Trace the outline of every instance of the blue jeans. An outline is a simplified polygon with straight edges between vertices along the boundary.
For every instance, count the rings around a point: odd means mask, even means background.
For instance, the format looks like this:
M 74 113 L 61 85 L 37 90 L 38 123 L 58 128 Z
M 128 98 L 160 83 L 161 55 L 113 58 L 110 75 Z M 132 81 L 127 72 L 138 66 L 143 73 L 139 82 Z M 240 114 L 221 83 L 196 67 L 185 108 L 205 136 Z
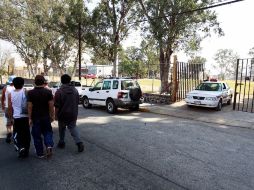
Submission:
M 42 134 L 44 138 L 44 143 L 46 147 L 53 147 L 54 144 L 53 139 L 53 133 L 51 124 L 50 119 L 49 117 L 45 117 L 41 118 L 33 119 L 32 134 L 37 155 L 39 156 L 43 155 L 44 151 L 43 152 Z

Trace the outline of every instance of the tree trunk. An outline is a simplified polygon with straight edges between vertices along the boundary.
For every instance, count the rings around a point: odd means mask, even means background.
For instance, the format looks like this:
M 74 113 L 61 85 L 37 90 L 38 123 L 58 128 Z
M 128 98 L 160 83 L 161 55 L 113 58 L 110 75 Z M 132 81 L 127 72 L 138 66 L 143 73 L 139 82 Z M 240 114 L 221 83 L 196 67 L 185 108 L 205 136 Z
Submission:
M 47 64 L 47 57 L 44 57 L 43 60 L 43 71 L 46 77 L 47 75 L 48 77 L 48 72 L 50 68 Z
M 73 68 L 71 72 L 71 77 L 73 78 L 75 76 L 76 72 L 76 70 L 78 62 L 79 55 L 77 52 L 77 55 L 75 59 Z
M 113 53 L 113 73 L 112 73 L 114 77 L 117 77 L 118 73 L 118 52 L 119 42 L 120 44 L 119 39 L 119 35 L 117 34 L 115 34 L 114 48 Z
M 161 93 L 160 91 L 161 95 L 163 93 L 169 93 L 169 83 L 168 79 L 169 73 L 170 63 L 170 59 L 172 52 L 172 51 L 169 47 L 165 52 L 162 47 L 161 49 L 160 47 L 160 71 L 161 87 Z

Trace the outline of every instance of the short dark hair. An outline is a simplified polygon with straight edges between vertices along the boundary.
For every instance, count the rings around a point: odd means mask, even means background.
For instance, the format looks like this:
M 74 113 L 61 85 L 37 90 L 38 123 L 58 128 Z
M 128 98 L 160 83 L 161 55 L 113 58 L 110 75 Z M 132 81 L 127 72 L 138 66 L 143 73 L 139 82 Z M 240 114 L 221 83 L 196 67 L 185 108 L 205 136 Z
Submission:
M 17 77 L 13 79 L 13 84 L 16 90 L 17 89 L 22 89 L 22 88 L 24 85 L 24 79 L 21 77 Z
M 35 80 L 35 84 L 36 86 L 40 86 L 44 84 L 45 80 L 45 78 L 41 75 L 36 75 Z
M 61 76 L 61 83 L 64 84 L 69 84 L 71 80 L 71 77 L 67 74 L 65 74 Z

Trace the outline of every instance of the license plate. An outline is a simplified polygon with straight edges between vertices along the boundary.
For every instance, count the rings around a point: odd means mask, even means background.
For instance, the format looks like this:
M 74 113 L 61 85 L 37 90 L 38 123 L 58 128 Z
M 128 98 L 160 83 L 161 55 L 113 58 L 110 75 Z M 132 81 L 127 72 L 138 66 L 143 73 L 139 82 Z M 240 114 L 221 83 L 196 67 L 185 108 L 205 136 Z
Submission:
M 194 104 L 200 105 L 201 103 L 201 101 L 194 101 Z

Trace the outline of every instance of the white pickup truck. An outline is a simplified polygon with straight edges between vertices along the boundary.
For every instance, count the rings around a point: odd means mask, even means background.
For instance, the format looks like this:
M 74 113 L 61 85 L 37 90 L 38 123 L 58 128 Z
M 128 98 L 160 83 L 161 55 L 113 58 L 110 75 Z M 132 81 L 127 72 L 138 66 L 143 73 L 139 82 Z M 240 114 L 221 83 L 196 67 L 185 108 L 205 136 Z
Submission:
M 79 81 L 71 81 L 71 84 L 75 86 L 75 87 L 78 91 L 80 98 L 82 97 L 83 91 L 84 89 Z M 55 95 L 56 91 L 60 88 L 61 84 L 60 82 L 55 84 L 51 87 L 51 88 L 53 96 Z

